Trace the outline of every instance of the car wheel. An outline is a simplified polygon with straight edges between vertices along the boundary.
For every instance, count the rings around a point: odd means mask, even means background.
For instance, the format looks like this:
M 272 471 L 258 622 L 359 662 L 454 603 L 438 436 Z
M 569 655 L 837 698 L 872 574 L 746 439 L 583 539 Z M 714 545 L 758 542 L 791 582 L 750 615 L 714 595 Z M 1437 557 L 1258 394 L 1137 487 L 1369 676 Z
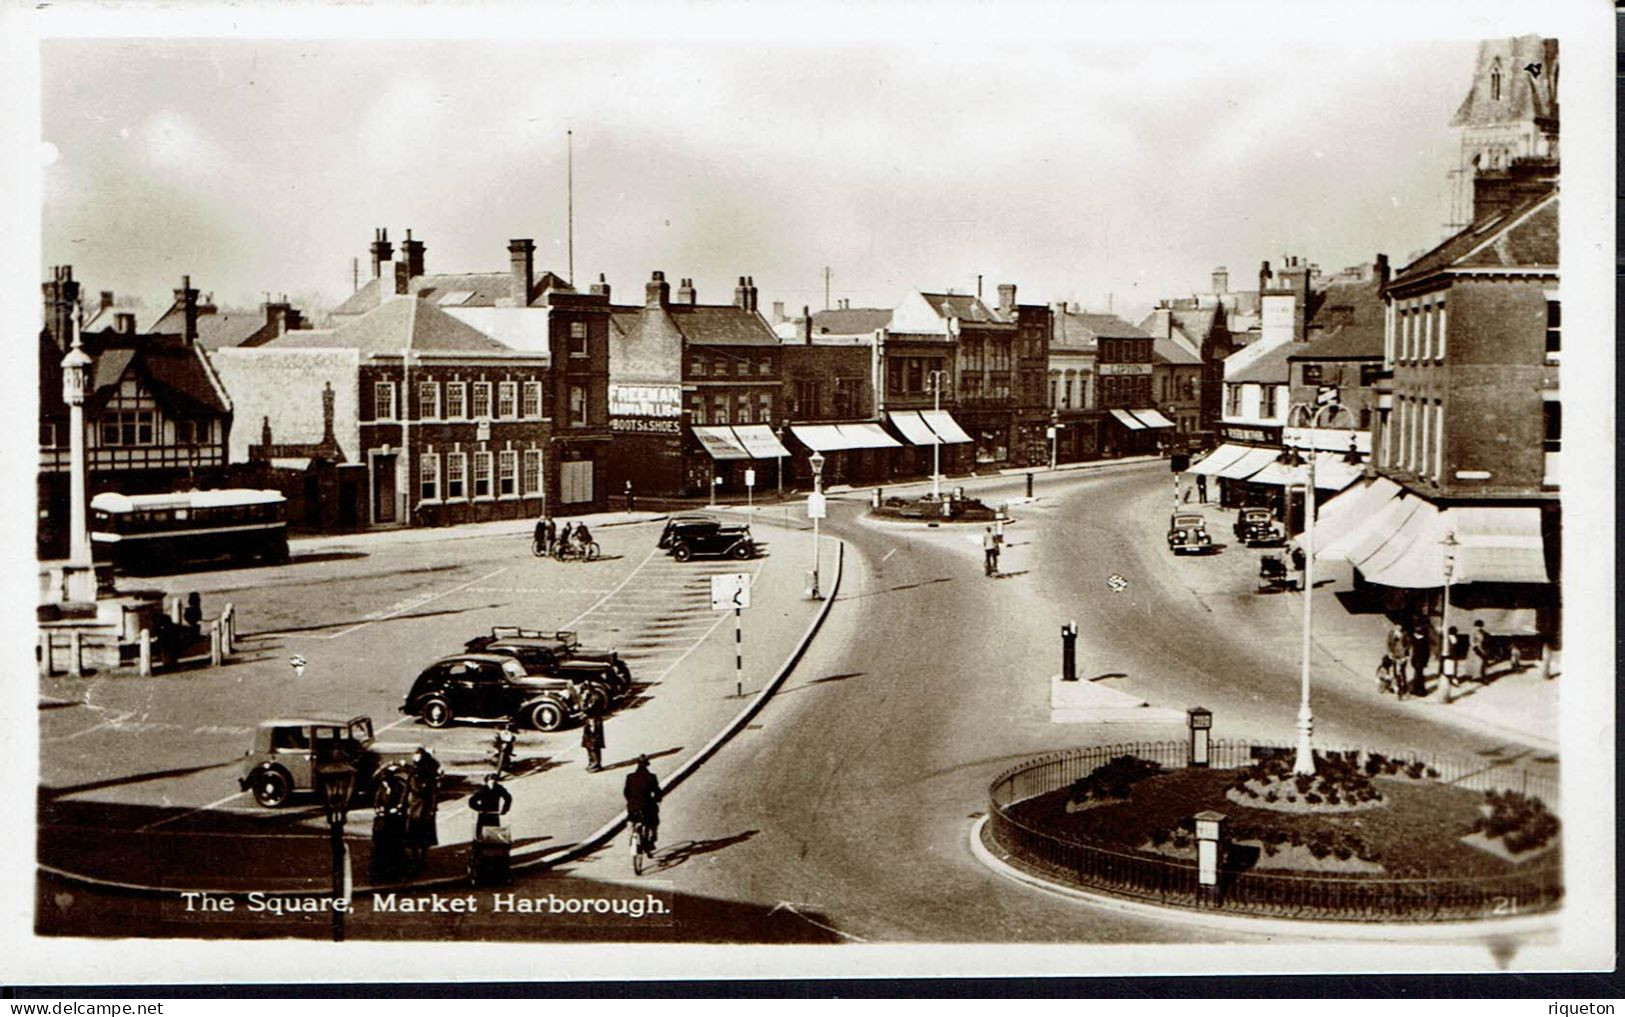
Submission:
M 255 773 L 252 779 L 252 793 L 258 805 L 268 808 L 277 808 L 286 802 L 291 792 L 292 784 L 290 777 L 285 771 L 277 767 L 268 767 Z
M 730 551 L 730 556 L 737 560 L 744 560 L 750 557 L 752 549 L 748 544 L 739 544 Z
M 442 728 L 450 724 L 453 719 L 453 712 L 447 702 L 443 698 L 435 697 L 424 702 L 420 709 L 420 716 L 424 724 L 432 728 Z
M 679 562 L 684 562 L 689 561 L 692 557 L 692 550 L 687 544 L 679 544 L 674 546 L 671 553 L 673 558 Z
M 565 713 L 558 703 L 551 701 L 543 701 L 530 708 L 529 715 L 529 720 L 532 726 L 541 731 L 547 732 L 556 731 L 564 725 Z

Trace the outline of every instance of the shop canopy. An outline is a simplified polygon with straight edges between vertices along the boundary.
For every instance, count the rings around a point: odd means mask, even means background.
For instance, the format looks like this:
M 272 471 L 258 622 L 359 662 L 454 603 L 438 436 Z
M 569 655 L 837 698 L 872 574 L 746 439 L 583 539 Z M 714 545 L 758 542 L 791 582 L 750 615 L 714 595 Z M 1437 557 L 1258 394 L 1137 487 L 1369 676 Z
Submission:
M 1124 409 L 1113 408 L 1109 411 L 1111 416 L 1122 425 L 1131 430 L 1139 430 L 1146 429 L 1146 425 L 1130 412 Z
M 724 426 L 693 426 L 691 430 L 709 455 L 716 460 L 728 460 L 751 459 L 751 454 L 736 438 L 731 428 Z
M 1317 560 L 1343 560 L 1352 540 L 1383 507 L 1400 497 L 1402 492 L 1398 484 L 1385 478 L 1377 478 L 1369 483 L 1349 489 L 1333 497 L 1322 505 L 1316 515 L 1314 535 L 1315 543 L 1315 556 Z
M 1176 425 L 1155 409 L 1133 409 L 1132 413 L 1145 427 L 1154 429 L 1161 428 L 1172 428 Z
M 1423 499 L 1408 496 L 1401 501 L 1400 515 L 1404 517 L 1398 526 L 1384 530 L 1385 539 L 1357 559 L 1351 556 L 1350 561 L 1370 583 L 1397 588 L 1424 589 L 1443 586 L 1446 526 L 1443 513 Z M 1407 512 L 1403 507 L 1407 502 L 1411 506 Z
M 920 415 L 919 411 L 909 411 L 891 411 L 888 416 L 892 424 L 907 441 L 914 445 L 937 445 L 940 439 Z
M 1342 454 L 1322 452 L 1317 454 L 1314 479 L 1317 490 L 1341 491 L 1361 476 L 1361 468 L 1347 463 Z M 1282 463 L 1277 459 L 1249 478 L 1247 482 L 1277 486 L 1301 486 L 1307 483 L 1308 471 L 1304 465 L 1293 466 Z
M 951 416 L 948 411 L 938 410 L 920 410 L 920 416 L 941 439 L 944 444 L 967 443 L 971 441 L 970 437 Z
M 899 447 L 901 443 L 886 433 L 878 423 L 844 423 L 836 425 L 845 442 L 848 449 L 857 449 Z
M 1317 522 L 1316 558 L 1341 558 L 1356 566 L 1368 582 L 1398 588 L 1427 589 L 1445 586 L 1447 541 L 1455 539 L 1455 557 L 1450 576 L 1451 584 L 1494 583 L 1549 584 L 1539 507 L 1468 507 L 1440 509 L 1420 497 L 1399 493 L 1398 486 L 1381 479 L 1349 495 L 1358 499 L 1339 509 L 1323 527 L 1333 531 L 1329 542 L 1321 544 L 1322 522 Z
M 738 425 L 733 428 L 734 433 L 739 442 L 750 454 L 753 459 L 772 459 L 788 456 L 788 452 L 767 424 Z
M 791 431 L 800 442 L 813 451 L 822 452 L 842 450 L 848 447 L 838 428 L 834 425 L 791 425 Z
M 1248 447 L 1226 443 L 1221 445 L 1202 459 L 1192 465 L 1187 472 L 1194 475 L 1217 476 L 1221 469 L 1237 461 L 1249 451 Z
M 1224 479 L 1237 480 L 1246 480 L 1277 460 L 1280 450 L 1271 448 L 1250 447 L 1239 459 L 1219 469 L 1216 475 Z
M 1549 583 L 1541 524 L 1541 510 L 1536 507 L 1464 507 L 1446 510 L 1457 542 L 1455 567 L 1452 577 L 1453 583 L 1495 582 L 1516 583 Z

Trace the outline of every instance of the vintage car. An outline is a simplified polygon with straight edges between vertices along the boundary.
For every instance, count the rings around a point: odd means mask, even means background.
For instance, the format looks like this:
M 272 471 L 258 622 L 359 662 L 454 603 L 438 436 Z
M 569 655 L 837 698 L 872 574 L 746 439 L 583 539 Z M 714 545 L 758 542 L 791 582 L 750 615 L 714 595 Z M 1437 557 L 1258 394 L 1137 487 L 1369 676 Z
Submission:
M 520 662 L 528 676 L 554 677 L 570 681 L 584 704 L 602 711 L 632 690 L 629 669 L 612 653 L 606 655 L 608 659 L 592 659 L 563 650 L 555 638 L 538 635 L 527 635 L 479 637 L 467 643 L 466 650 L 511 657 Z
M 458 720 L 521 721 L 543 731 L 556 731 L 584 712 L 583 690 L 567 678 L 529 674 L 517 658 L 490 653 L 464 653 L 444 657 L 425 668 L 415 680 L 399 710 L 403 713 L 416 716 L 426 725 L 440 729 Z
M 489 635 L 476 637 L 465 642 L 465 649 L 480 652 L 508 652 L 507 650 L 494 648 L 515 640 L 526 640 L 528 644 L 551 650 L 558 656 L 574 662 L 584 661 L 602 665 L 612 670 L 609 682 L 616 695 L 623 695 L 631 689 L 632 679 L 629 667 L 614 649 L 587 648 L 580 645 L 575 631 L 569 630 L 546 631 L 515 626 L 493 626 Z
M 1276 521 L 1272 510 L 1265 507 L 1242 507 L 1233 528 L 1237 541 L 1245 546 L 1281 543 L 1285 538 L 1284 528 Z
M 1167 538 L 1171 551 L 1177 555 L 1186 552 L 1205 553 L 1213 548 L 1210 536 L 1206 528 L 1205 519 L 1200 513 L 1178 512 L 1171 515 Z
M 370 717 L 310 716 L 272 719 L 261 722 L 255 730 L 253 746 L 245 753 L 246 767 L 238 782 L 242 790 L 250 791 L 258 804 L 269 809 L 283 805 L 293 793 L 315 790 L 314 776 L 317 764 L 338 758 L 356 769 L 356 793 L 369 793 L 374 777 L 388 765 L 410 761 L 416 744 L 375 742 Z
M 724 523 L 714 517 L 697 515 L 678 515 L 669 520 L 656 545 L 665 550 L 677 561 L 687 561 L 696 555 L 709 556 L 724 556 L 742 560 L 753 557 L 757 550 L 748 524 Z

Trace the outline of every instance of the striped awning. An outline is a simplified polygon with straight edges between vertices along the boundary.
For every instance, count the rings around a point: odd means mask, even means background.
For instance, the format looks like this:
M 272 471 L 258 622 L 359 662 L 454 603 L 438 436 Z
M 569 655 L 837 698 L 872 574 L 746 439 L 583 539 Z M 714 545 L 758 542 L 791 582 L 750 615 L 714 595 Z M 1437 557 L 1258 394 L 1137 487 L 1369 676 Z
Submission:
M 971 442 L 971 438 L 950 415 L 948 411 L 940 410 L 920 410 L 920 416 L 941 439 L 944 444 L 966 443 Z
M 751 454 L 735 437 L 731 428 L 724 426 L 692 426 L 691 430 L 709 455 L 715 460 L 735 460 L 752 458 Z
M 1315 524 L 1315 556 L 1317 560 L 1343 560 L 1354 538 L 1363 530 L 1365 525 L 1390 502 L 1400 497 L 1402 490 L 1399 485 L 1385 478 L 1378 478 L 1369 483 L 1343 492 L 1326 501 L 1317 512 Z
M 934 445 L 939 443 L 938 437 L 920 415 L 919 411 L 892 411 L 888 414 L 891 424 L 913 445 Z
M 878 423 L 844 423 L 836 425 L 848 449 L 899 447 L 901 443 L 887 434 Z
M 1279 449 L 1251 447 L 1238 459 L 1220 469 L 1217 474 L 1220 478 L 1235 480 L 1248 479 L 1275 461 L 1279 454 Z
M 811 450 L 821 452 L 842 450 L 848 447 L 838 428 L 834 425 L 791 425 L 791 431 L 798 440 Z
M 1176 425 L 1155 409 L 1135 409 L 1131 411 L 1136 418 L 1140 420 L 1145 427 L 1154 429 L 1161 428 L 1172 428 Z
M 788 452 L 767 424 L 737 425 L 732 429 L 738 441 L 750 454 L 753 459 L 771 459 L 788 456 Z
M 1124 409 L 1113 408 L 1109 412 L 1112 417 L 1125 427 L 1131 430 L 1137 430 L 1146 429 L 1147 425 L 1141 422 L 1135 415 Z
M 1443 512 L 1423 499 L 1408 497 L 1401 501 L 1415 503 L 1398 526 L 1385 531 L 1387 535 L 1373 550 L 1351 561 L 1368 582 L 1396 588 L 1417 589 L 1437 588 L 1444 586 L 1444 569 L 1446 525 Z
M 1187 473 L 1197 475 L 1217 476 L 1221 469 L 1237 461 L 1249 451 L 1248 447 L 1227 443 L 1221 445 L 1202 459 L 1191 465 Z
M 1452 578 L 1453 583 L 1494 582 L 1517 583 L 1547 583 L 1551 581 L 1547 572 L 1540 509 L 1536 507 L 1490 507 L 1451 508 L 1445 514 L 1453 525 L 1457 543 L 1455 568 Z

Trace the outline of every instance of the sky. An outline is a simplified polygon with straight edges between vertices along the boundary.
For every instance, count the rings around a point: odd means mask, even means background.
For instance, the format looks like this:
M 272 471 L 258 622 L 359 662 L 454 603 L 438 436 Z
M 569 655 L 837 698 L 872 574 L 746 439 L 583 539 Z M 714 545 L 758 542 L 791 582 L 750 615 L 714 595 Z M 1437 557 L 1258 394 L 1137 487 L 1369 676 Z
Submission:
M 1137 318 L 1162 298 L 1206 290 L 1213 267 L 1228 266 L 1232 289 L 1255 287 L 1259 262 L 1295 254 L 1330 271 L 1387 253 L 1397 266 L 1442 239 L 1459 143 L 1448 122 L 1472 80 L 1474 40 L 1396 43 L 1382 36 L 1276 40 L 1238 29 L 1197 40 L 1098 39 L 1087 33 L 990 39 L 968 22 L 955 31 L 845 39 L 546 39 L 52 39 L 40 48 L 44 182 L 41 267 L 71 263 L 87 294 L 109 289 L 162 311 L 183 274 L 222 306 L 255 307 L 267 292 L 330 307 L 352 291 L 352 258 L 370 275 L 368 245 L 377 226 L 424 241 L 428 271 L 505 271 L 509 238 L 535 238 L 540 266 L 568 274 L 567 130 L 573 152 L 575 282 L 608 278 L 619 301 L 638 302 L 651 270 L 695 279 L 701 302 L 730 300 L 738 275 L 754 277 L 762 306 L 823 307 L 827 266 L 831 300 L 892 307 L 911 289 L 973 291 L 1013 281 L 1023 302 L 1071 301 Z

